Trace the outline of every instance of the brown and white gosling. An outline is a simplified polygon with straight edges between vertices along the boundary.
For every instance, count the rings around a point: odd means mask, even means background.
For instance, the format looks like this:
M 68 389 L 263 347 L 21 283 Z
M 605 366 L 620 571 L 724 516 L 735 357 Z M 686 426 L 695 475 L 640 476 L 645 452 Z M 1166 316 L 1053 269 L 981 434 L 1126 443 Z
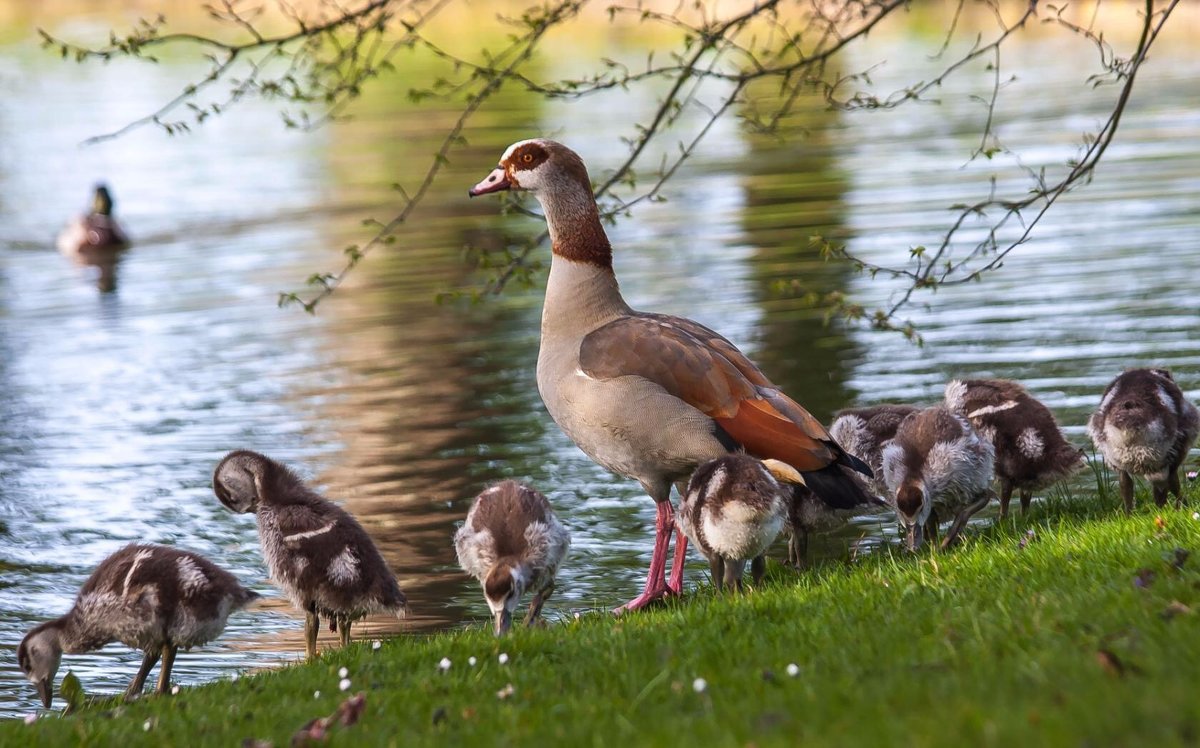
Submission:
M 305 627 L 306 655 L 310 659 L 316 656 L 320 616 L 328 618 L 332 632 L 340 630 L 341 646 L 349 644 L 351 623 L 371 613 L 404 614 L 407 601 L 395 578 L 371 538 L 351 514 L 313 492 L 287 467 L 261 454 L 241 449 L 225 456 L 214 470 L 213 485 L 217 498 L 234 513 L 255 513 L 262 550 L 272 579 L 306 616 Z
M 150 670 L 162 659 L 156 692 L 163 694 L 169 689 L 171 671 L 177 650 L 205 644 L 223 633 L 228 616 L 259 596 L 241 585 L 233 575 L 196 553 L 152 544 L 130 544 L 105 559 L 84 583 L 71 610 L 61 617 L 39 624 L 24 637 L 17 650 L 18 667 L 35 686 L 45 708 L 52 707 L 53 686 L 63 653 L 77 654 L 96 650 L 115 640 L 145 652 L 141 667 L 124 694 L 127 700 L 141 693 Z
M 1200 417 L 1195 406 L 1187 401 L 1167 369 L 1143 369 L 1124 371 L 1106 388 L 1099 408 L 1091 417 L 1088 425 L 1089 435 L 1109 466 L 1119 472 L 1120 488 L 1126 511 L 1131 513 L 1133 506 L 1133 474 L 1150 480 L 1156 505 L 1166 505 L 1168 489 L 1176 495 L 1176 506 L 1182 506 L 1182 494 L 1178 471 L 1200 429 Z
M 714 584 L 719 592 L 724 586 L 741 590 L 745 561 L 751 560 L 752 580 L 758 584 L 765 570 L 765 552 L 785 527 L 791 510 L 793 484 L 803 485 L 803 476 L 791 466 L 776 460 L 760 460 L 744 453 L 734 453 L 701 464 L 691 476 L 677 516 L 678 526 L 709 562 Z
M 911 415 L 900 424 L 894 437 L 884 448 L 882 468 L 892 503 L 909 549 L 918 550 L 926 533 L 936 543 L 939 513 L 954 515 L 954 520 L 941 545 L 943 549 L 952 545 L 970 517 L 985 506 L 993 495 L 989 488 L 993 474 L 994 450 L 991 444 L 979 435 L 966 419 L 941 406 L 933 406 Z
M 534 592 L 525 620 L 527 626 L 538 620 L 544 603 L 553 592 L 556 572 L 570 544 L 569 533 L 556 517 L 548 500 L 540 492 L 511 480 L 506 480 L 485 490 L 476 497 L 461 528 L 455 533 L 454 542 L 460 567 L 482 584 L 486 600 L 494 619 L 496 636 L 502 635 L 510 629 L 513 614 L 525 592 Z
M 1019 490 L 1022 513 L 1028 510 L 1034 492 L 1068 476 L 1084 465 L 1084 452 L 1067 442 L 1050 410 L 1015 381 L 999 379 L 974 380 L 953 380 L 946 385 L 944 396 L 946 406 L 952 411 L 965 417 L 979 433 L 993 445 L 995 452 L 995 473 L 1000 485 L 1000 517 L 1005 518 L 1014 488 Z

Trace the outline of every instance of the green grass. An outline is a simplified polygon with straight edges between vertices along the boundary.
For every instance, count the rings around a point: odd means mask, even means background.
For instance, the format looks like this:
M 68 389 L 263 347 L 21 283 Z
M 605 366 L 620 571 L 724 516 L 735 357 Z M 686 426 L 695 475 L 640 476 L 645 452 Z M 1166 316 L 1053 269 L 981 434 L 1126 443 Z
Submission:
M 340 745 L 893 745 L 1176 745 L 1200 738 L 1200 523 L 1187 511 L 1141 509 L 1130 518 L 1116 512 L 1114 497 L 1105 494 L 1074 500 L 1061 493 L 1036 506 L 1027 519 L 970 530 L 964 547 L 942 554 L 877 553 L 852 565 L 829 564 L 801 576 L 777 568 L 759 590 L 737 598 L 716 598 L 706 589 L 660 609 L 615 620 L 600 614 L 496 640 L 484 628 L 389 640 L 377 652 L 365 643 L 325 656 L 320 662 L 203 686 L 125 706 L 110 702 L 93 704 L 76 716 L 0 724 L 0 745 L 237 745 L 249 737 L 287 747 L 294 732 L 310 719 L 333 712 L 347 694 L 338 692 L 338 668 L 348 668 L 353 691 L 366 691 L 367 708 L 357 725 L 334 728 L 329 744 Z M 496 694 L 510 682 L 516 690 L 504 700 Z M 698 676 L 708 682 L 702 694 L 692 688 Z M 444 656 L 453 662 L 445 674 L 436 667 Z M 1195 554 L 1179 565 L 1177 547 Z M 789 662 L 800 666 L 795 678 L 786 673 Z

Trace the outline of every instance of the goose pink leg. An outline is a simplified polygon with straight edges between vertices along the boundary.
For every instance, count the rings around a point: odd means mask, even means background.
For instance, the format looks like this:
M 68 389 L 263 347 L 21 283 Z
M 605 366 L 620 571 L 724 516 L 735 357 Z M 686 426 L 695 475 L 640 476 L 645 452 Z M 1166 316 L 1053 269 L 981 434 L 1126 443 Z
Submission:
M 640 609 L 664 596 L 670 591 L 666 582 L 666 563 L 670 548 L 671 534 L 675 528 L 673 507 L 669 500 L 656 503 L 655 542 L 648 574 L 643 592 L 637 597 L 614 610 L 614 614 L 619 615 L 627 611 Z
M 672 565 L 670 579 L 668 583 L 668 590 L 669 594 L 682 596 L 683 592 L 683 580 L 688 544 L 688 539 L 681 529 L 676 528 L 676 540 L 675 553 Z

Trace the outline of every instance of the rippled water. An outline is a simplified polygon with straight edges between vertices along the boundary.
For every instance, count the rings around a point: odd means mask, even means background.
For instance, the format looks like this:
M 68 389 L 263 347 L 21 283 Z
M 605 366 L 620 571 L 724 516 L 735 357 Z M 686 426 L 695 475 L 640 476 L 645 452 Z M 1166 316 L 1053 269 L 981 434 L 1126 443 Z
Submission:
M 148 130 L 90 149 L 75 146 L 83 137 L 116 127 L 173 95 L 188 71 L 174 66 L 54 65 L 25 44 L 0 47 L 0 393 L 0 714 L 13 715 L 36 705 L 15 667 L 14 647 L 31 623 L 62 613 L 95 563 L 132 539 L 177 544 L 210 555 L 270 598 L 262 607 L 233 618 L 222 640 L 178 659 L 175 679 L 185 685 L 297 657 L 301 621 L 267 583 L 251 517 L 229 515 L 211 496 L 209 471 L 229 448 L 253 447 L 294 465 L 362 519 L 403 581 L 415 611 L 403 630 L 437 628 L 484 616 L 481 594 L 456 568 L 449 538 L 475 492 L 500 476 L 526 479 L 549 495 L 574 533 L 574 544 L 548 615 L 613 604 L 637 592 L 649 554 L 653 507 L 634 484 L 607 474 L 574 448 L 544 413 L 534 383 L 540 292 L 518 290 L 478 306 L 434 304 L 435 293 L 479 281 L 462 264 L 461 247 L 536 230 L 530 218 L 498 215 L 496 203 L 464 198 L 508 142 L 536 133 L 556 134 L 582 152 L 597 177 L 623 156 L 611 111 L 633 118 L 655 105 L 652 92 L 547 105 L 511 95 L 485 114 L 399 246 L 374 256 L 316 317 L 274 308 L 275 293 L 336 264 L 340 247 L 362 239 L 361 218 L 394 210 L 393 182 L 416 180 L 451 113 L 414 110 L 400 81 L 351 121 L 307 135 L 284 132 L 273 109 L 246 106 L 179 140 Z M 936 400 L 949 376 L 1017 377 L 1054 408 L 1074 441 L 1084 444 L 1083 422 L 1107 381 L 1125 365 L 1166 365 L 1191 395 L 1200 395 L 1200 294 L 1200 108 L 1183 92 L 1200 88 L 1200 62 L 1183 41 L 1156 54 L 1095 183 L 1058 206 L 1004 269 L 981 284 L 943 290 L 912 312 L 927 340 L 921 349 L 895 335 L 821 325 L 821 314 L 778 288 L 787 279 L 871 305 L 895 291 L 894 281 L 865 279 L 817 258 L 807 239 L 818 232 L 843 239 L 856 254 L 883 261 L 935 240 L 948 223 L 947 205 L 985 195 L 991 162 L 964 167 L 984 110 L 949 93 L 986 89 L 991 74 L 981 69 L 953 81 L 944 104 L 849 116 L 807 105 L 791 124 L 808 135 L 783 141 L 746 136 L 730 119 L 714 129 L 699 159 L 672 185 L 668 203 L 646 207 L 611 231 L 625 297 L 638 307 L 688 315 L 720 330 L 754 356 L 774 379 L 821 418 L 856 402 Z M 1032 164 L 1061 162 L 1102 114 L 1103 101 L 1082 96 L 1094 52 L 1036 36 L 1023 42 L 1010 64 L 1019 81 L 1004 94 L 1019 102 L 997 131 Z M 95 268 L 75 267 L 53 250 L 53 235 L 103 177 L 136 244 L 117 264 L 115 293 L 98 292 Z M 913 36 L 880 34 L 853 64 L 893 61 L 872 76 L 880 88 L 921 77 L 933 64 Z M 116 644 L 99 653 L 66 658 L 91 693 L 120 691 L 136 669 L 139 656 Z M 825 553 L 844 554 L 849 539 L 881 529 L 869 522 L 823 544 Z M 355 635 L 395 630 L 373 621 Z

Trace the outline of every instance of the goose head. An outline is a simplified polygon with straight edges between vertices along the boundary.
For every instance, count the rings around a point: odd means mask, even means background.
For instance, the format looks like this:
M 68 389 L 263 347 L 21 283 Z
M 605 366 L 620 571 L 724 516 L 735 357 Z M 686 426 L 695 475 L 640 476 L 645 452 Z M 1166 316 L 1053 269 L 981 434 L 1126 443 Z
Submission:
M 558 142 L 546 139 L 531 139 L 517 142 L 509 146 L 502 156 L 498 165 L 490 174 L 467 192 L 472 197 L 507 190 L 524 190 L 536 194 L 567 188 L 584 187 L 590 195 L 591 189 L 589 177 L 583 161 L 574 151 Z
M 907 481 L 896 490 L 895 509 L 898 521 L 905 534 L 905 542 L 908 550 L 915 551 L 921 546 L 923 539 L 923 529 L 932 512 L 932 504 L 929 494 L 924 485 L 917 481 Z
M 56 621 L 51 621 L 40 625 L 29 632 L 19 645 L 17 652 L 18 663 L 22 672 L 35 687 L 45 708 L 49 709 L 52 704 L 54 679 L 60 665 L 62 653 L 61 633 Z
M 104 183 L 98 183 L 94 189 L 92 213 L 95 214 L 108 216 L 112 214 L 113 206 L 113 201 L 108 189 Z
M 495 622 L 495 634 L 499 636 L 505 634 L 511 626 L 513 614 L 529 580 L 523 568 L 509 559 L 504 559 L 494 564 L 484 582 L 485 597 Z

